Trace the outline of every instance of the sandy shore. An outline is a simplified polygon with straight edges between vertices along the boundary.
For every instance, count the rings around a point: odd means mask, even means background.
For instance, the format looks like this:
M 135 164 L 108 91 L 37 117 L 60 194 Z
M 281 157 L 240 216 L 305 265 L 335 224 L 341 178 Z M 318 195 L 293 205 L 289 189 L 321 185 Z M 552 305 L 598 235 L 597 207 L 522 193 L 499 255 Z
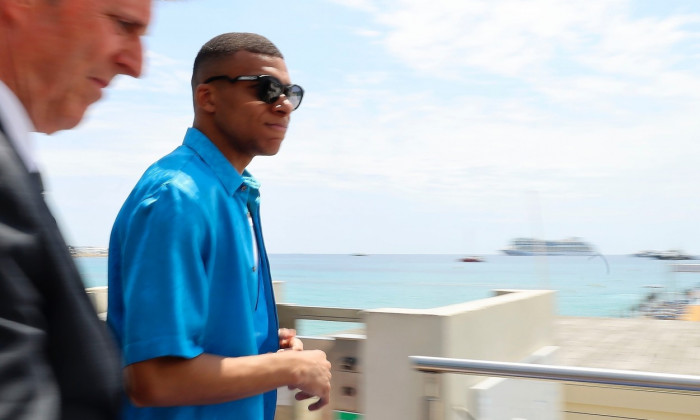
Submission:
M 71 256 L 76 257 L 108 257 L 108 249 L 100 247 L 78 247 L 68 246 Z

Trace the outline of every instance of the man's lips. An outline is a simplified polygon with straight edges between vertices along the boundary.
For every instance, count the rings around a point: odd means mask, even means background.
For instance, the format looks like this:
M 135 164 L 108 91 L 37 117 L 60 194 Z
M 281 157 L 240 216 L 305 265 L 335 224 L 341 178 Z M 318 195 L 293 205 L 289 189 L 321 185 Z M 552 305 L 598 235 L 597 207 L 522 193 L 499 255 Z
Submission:
M 96 84 L 97 84 L 100 89 L 106 88 L 107 87 L 109 83 L 108 80 L 103 79 L 98 77 L 90 77 L 90 81 L 91 80 Z
M 287 125 L 282 123 L 267 123 L 266 125 L 271 128 L 275 130 L 282 131 L 286 131 L 287 129 Z

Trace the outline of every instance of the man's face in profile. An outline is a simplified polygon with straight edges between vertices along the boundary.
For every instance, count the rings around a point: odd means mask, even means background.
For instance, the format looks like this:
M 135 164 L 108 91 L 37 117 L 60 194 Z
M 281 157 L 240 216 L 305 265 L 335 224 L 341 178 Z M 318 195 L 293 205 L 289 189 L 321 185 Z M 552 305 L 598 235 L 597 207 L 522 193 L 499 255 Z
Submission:
M 81 121 L 89 105 L 101 98 L 103 90 L 117 74 L 125 74 L 135 77 L 140 76 L 142 64 L 142 49 L 141 38 L 150 20 L 151 0 L 38 0 L 22 23 L 33 48 L 15 52 L 27 60 L 21 60 L 22 68 L 17 71 L 17 95 L 23 103 L 38 131 L 48 133 L 71 128 Z

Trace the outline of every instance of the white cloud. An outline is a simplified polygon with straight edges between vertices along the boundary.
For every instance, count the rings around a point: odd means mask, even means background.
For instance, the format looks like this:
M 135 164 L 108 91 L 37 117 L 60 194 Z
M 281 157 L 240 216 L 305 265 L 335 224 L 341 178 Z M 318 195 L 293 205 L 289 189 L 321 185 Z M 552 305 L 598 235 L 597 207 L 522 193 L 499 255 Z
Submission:
M 387 49 L 407 65 L 420 71 L 452 76 L 457 79 L 466 72 L 480 71 L 493 75 L 502 75 L 527 82 L 577 71 L 614 76 L 651 79 L 666 71 L 671 71 L 678 62 L 698 53 L 698 33 L 690 31 L 691 25 L 699 21 L 700 15 L 687 15 L 639 19 L 631 17 L 631 2 L 619 0 L 588 2 L 564 2 L 553 0 L 522 0 L 446 2 L 437 7 L 433 1 L 385 1 L 386 7 L 374 15 L 375 20 L 386 27 L 385 42 Z M 681 42 L 695 42 L 692 52 L 676 48 Z M 696 61 L 693 69 L 699 70 Z
M 148 94 L 150 98 L 155 93 L 174 95 L 187 95 L 190 91 L 191 63 L 185 63 L 181 61 L 153 51 L 147 50 L 144 62 L 142 78 L 136 79 L 131 77 L 121 76 L 117 77 L 111 89 L 116 92 L 129 91 Z
M 330 0 L 330 2 L 338 4 L 343 6 L 362 11 L 371 12 L 375 12 L 377 9 L 374 2 L 370 0 Z
M 354 33 L 363 37 L 372 38 L 376 38 L 381 36 L 382 32 L 377 30 L 373 30 L 365 28 L 359 28 L 354 31 Z

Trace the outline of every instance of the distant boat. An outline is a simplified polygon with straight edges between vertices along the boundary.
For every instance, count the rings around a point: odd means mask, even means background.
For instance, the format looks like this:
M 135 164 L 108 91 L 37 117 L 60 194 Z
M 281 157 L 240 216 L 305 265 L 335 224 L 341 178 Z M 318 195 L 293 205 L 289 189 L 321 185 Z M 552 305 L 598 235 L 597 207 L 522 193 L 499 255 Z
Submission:
M 458 259 L 458 261 L 463 262 L 482 262 L 486 261 L 482 258 L 477 256 L 468 256 L 470 257 L 465 257 Z
M 683 252 L 678 250 L 670 250 L 661 252 L 654 256 L 654 258 L 662 260 L 692 260 L 696 258 Z
M 652 251 L 646 250 L 644 251 L 640 251 L 632 255 L 638 257 L 649 258 L 653 258 L 663 260 L 693 260 L 697 257 L 685 253 L 679 250 L 657 251 Z
M 533 256 L 540 255 L 563 256 L 593 256 L 598 254 L 592 245 L 576 237 L 560 240 L 544 240 L 533 238 L 517 238 L 512 240 L 509 246 L 501 251 L 508 255 L 515 256 Z
M 633 254 L 633 256 L 637 257 L 646 258 L 654 258 L 660 253 L 657 251 L 648 250 L 644 250 Z

